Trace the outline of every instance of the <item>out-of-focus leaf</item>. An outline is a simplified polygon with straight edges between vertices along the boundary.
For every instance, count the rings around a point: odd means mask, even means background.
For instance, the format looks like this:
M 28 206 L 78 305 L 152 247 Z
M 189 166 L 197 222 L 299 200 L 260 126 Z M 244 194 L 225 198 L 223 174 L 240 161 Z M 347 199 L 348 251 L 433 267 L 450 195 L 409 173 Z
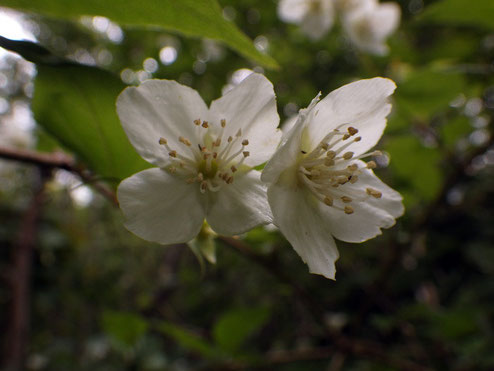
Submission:
M 102 324 L 104 331 L 108 335 L 119 344 L 128 347 L 134 346 L 137 342 L 145 333 L 148 329 L 148 323 L 142 318 L 136 314 L 125 312 L 107 311 L 103 313 Z
M 441 184 L 441 174 L 439 165 L 440 155 L 436 149 L 424 147 L 417 138 L 411 135 L 394 137 L 386 144 L 385 149 L 390 153 L 391 159 L 390 166 L 396 175 L 407 183 L 413 193 L 418 194 L 422 199 L 429 200 L 433 199 L 436 195 Z M 405 196 L 405 203 L 408 201 Z
M 125 86 L 118 78 L 107 72 L 96 68 L 72 64 L 65 64 L 56 66 L 44 65 L 38 65 L 38 72 L 35 82 L 35 92 L 32 105 L 35 118 L 42 127 L 65 146 L 74 152 L 96 173 L 104 177 L 118 181 L 134 173 L 151 166 L 139 157 L 129 142 L 121 126 L 115 110 L 115 103 L 117 95 L 122 91 Z
M 472 128 L 469 122 L 467 117 L 463 116 L 459 116 L 454 119 L 446 123 L 442 128 L 442 139 L 445 146 L 451 149 L 453 149 L 458 140 L 472 132 Z
M 189 36 L 210 38 L 223 42 L 233 49 L 263 66 L 272 68 L 278 65 L 270 56 L 260 53 L 249 39 L 232 23 L 226 20 L 222 15 L 221 9 L 216 0 L 143 0 L 139 1 L 127 0 L 92 0 L 80 1 L 60 0 L 42 1 L 20 0 L 0 0 L 0 5 L 25 11 L 29 11 L 62 18 L 75 19 L 83 15 L 98 15 L 107 17 L 122 25 L 152 28 L 160 28 L 173 31 L 177 31 Z
M 161 322 L 158 326 L 159 330 L 171 337 L 180 345 L 187 350 L 195 352 L 209 359 L 217 359 L 222 358 L 222 352 L 199 335 L 195 334 L 190 331 L 179 326 L 168 322 Z
M 475 0 L 471 1 L 459 0 L 443 0 L 427 6 L 420 19 L 428 21 L 458 25 L 459 24 L 469 25 L 479 27 L 494 28 L 494 2 L 491 0 Z
M 243 308 L 232 310 L 223 314 L 216 323 L 213 329 L 213 337 L 217 344 L 223 349 L 234 354 L 242 346 L 249 336 L 260 329 L 269 318 L 270 310 L 264 307 L 259 307 L 257 308 Z
M 67 60 L 64 59 L 53 54 L 46 48 L 38 44 L 29 41 L 17 40 L 11 40 L 7 38 L 0 36 L 0 46 L 11 51 L 18 53 L 26 59 L 34 63 L 44 63 L 53 65 L 63 63 L 67 63 Z
M 448 103 L 464 90 L 465 84 L 464 79 L 462 75 L 453 73 L 439 72 L 429 69 L 425 69 L 412 72 L 405 81 L 400 83 L 395 97 L 396 101 L 400 108 L 406 110 L 410 115 L 424 119 L 439 110 L 448 107 Z

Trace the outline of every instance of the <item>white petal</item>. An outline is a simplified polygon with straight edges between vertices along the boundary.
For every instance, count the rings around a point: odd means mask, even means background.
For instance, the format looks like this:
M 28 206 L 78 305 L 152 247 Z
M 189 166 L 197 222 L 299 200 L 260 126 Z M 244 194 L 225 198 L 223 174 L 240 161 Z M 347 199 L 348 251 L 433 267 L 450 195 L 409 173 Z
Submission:
M 403 215 L 404 211 L 403 199 L 399 192 L 396 191 L 383 182 L 375 175 L 373 171 L 365 168 L 365 163 L 359 161 L 359 167 L 364 167 L 361 174 L 358 175 L 359 180 L 355 184 L 346 183 L 353 189 L 357 189 L 365 193 L 366 188 L 371 188 L 379 191 L 382 193 L 382 197 L 378 199 L 373 197 L 369 197 L 366 202 L 371 204 L 372 206 L 385 211 L 394 218 L 397 218 Z
M 401 195 L 385 184 L 376 177 L 371 170 L 366 169 L 358 176 L 359 180 L 354 184 L 348 183 L 338 188 L 348 195 L 359 195 L 363 200 L 359 202 L 354 196 L 354 201 L 349 205 L 354 209 L 354 214 L 346 214 L 342 211 L 326 205 L 321 202 L 317 203 L 320 213 L 324 218 L 328 228 L 334 237 L 345 242 L 362 242 L 381 234 L 381 228 L 389 228 L 395 224 L 395 219 L 403 214 L 404 210 Z M 366 194 L 366 188 L 371 188 L 382 192 L 382 197 L 378 199 Z M 359 162 L 360 167 L 366 165 L 362 162 Z
M 358 136 L 362 138 L 360 142 L 353 143 L 348 149 L 358 155 L 367 151 L 375 145 L 381 137 L 386 125 L 386 117 L 392 108 L 388 101 L 388 97 L 392 94 L 396 87 L 395 83 L 389 79 L 377 77 L 372 79 L 360 80 L 346 85 L 330 93 L 316 105 L 314 117 L 308 127 L 313 148 L 330 132 L 338 127 L 340 131 L 345 131 L 350 126 L 359 130 Z
M 280 175 L 285 174 L 285 181 L 289 183 L 295 182 L 296 171 L 295 167 L 301 154 L 301 146 L 302 134 L 305 128 L 305 124 L 298 119 L 289 132 L 284 136 L 284 141 L 265 166 L 262 172 L 261 181 L 269 183 L 274 183 L 278 181 Z
M 127 229 L 143 239 L 162 244 L 169 244 L 186 242 L 195 237 L 200 230 L 205 216 L 205 198 L 200 194 L 198 184 L 186 184 L 183 180 L 172 176 L 159 168 L 151 168 L 138 173 L 122 181 L 119 186 L 117 192 L 120 207 L 126 219 L 125 225 Z
M 335 263 L 339 256 L 334 240 L 325 222 L 320 216 L 317 208 L 308 195 L 305 190 L 298 188 L 287 188 L 276 184 L 268 188 L 268 198 L 273 214 L 275 223 L 302 259 L 309 267 L 311 273 L 318 274 L 334 280 L 336 270 Z
M 399 24 L 401 12 L 400 7 L 395 3 L 384 3 L 372 7 L 359 10 L 351 13 L 346 16 L 343 23 L 344 28 L 353 44 L 360 49 L 378 55 L 386 55 L 389 49 L 385 43 L 387 37 L 396 30 Z
M 333 3 L 330 1 L 320 1 L 319 3 L 320 9 L 313 11 L 308 12 L 304 18 L 301 23 L 301 28 L 303 32 L 313 40 L 317 40 L 324 36 L 331 28 L 333 26 L 334 18 L 334 14 Z
M 401 9 L 398 4 L 389 2 L 390 3 L 386 3 L 380 4 L 377 8 L 373 17 L 373 23 L 375 26 L 375 34 L 377 38 L 383 40 L 385 39 L 396 30 L 399 25 L 401 14 Z
M 267 224 L 272 222 L 272 215 L 267 201 L 266 188 L 260 181 L 260 173 L 254 170 L 244 174 L 240 174 L 236 176 L 233 184 L 225 185 L 216 193 L 211 192 L 209 195 L 208 209 L 206 219 L 214 231 L 223 235 L 234 235 L 244 233 L 258 225 Z
M 178 140 L 181 135 L 194 143 L 196 139 L 196 132 L 193 120 L 197 119 L 208 120 L 208 108 L 197 92 L 191 88 L 169 80 L 147 80 L 137 87 L 126 88 L 117 99 L 117 111 L 124 129 L 130 141 L 140 155 L 146 160 L 159 166 L 164 166 L 168 160 L 168 152 L 164 147 L 159 145 L 160 136 L 166 138 L 171 148 L 177 150 L 181 145 Z
M 281 0 L 278 5 L 278 15 L 282 21 L 290 23 L 298 23 L 302 21 L 309 9 L 309 5 L 310 5 L 308 0 Z
M 274 91 L 272 85 L 266 77 L 257 73 L 253 73 L 243 80 L 242 82 L 220 98 L 212 102 L 210 109 L 212 114 L 219 120 L 226 119 L 225 136 L 234 136 L 241 129 L 243 139 L 248 139 L 249 143 L 245 150 L 250 152 L 250 156 L 246 158 L 245 163 L 250 166 L 255 166 L 265 162 L 275 151 L 281 137 L 281 131 L 277 129 L 279 122 Z
M 300 158 L 302 149 L 309 150 L 310 143 L 302 143 L 302 137 L 307 124 L 313 116 L 315 112 L 315 108 L 321 96 L 319 92 L 307 108 L 300 110 L 294 122 L 283 134 L 283 139 L 281 145 L 266 165 L 262 172 L 261 181 L 269 183 L 276 183 L 281 174 L 285 172 L 285 182 L 291 183 L 295 181 L 296 171 L 295 166 Z M 308 148 L 302 148 L 302 144 L 307 147 Z

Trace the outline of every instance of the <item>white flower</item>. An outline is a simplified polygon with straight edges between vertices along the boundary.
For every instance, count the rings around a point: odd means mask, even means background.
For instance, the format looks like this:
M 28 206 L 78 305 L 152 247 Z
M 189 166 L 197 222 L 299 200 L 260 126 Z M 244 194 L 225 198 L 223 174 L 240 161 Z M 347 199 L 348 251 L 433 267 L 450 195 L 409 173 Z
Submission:
M 216 100 L 208 108 L 196 91 L 170 80 L 149 80 L 137 87 L 129 87 L 122 92 L 117 101 L 117 111 L 125 131 L 131 143 L 143 158 L 158 167 L 142 171 L 122 181 L 118 188 L 119 203 L 125 217 L 127 229 L 146 240 L 166 244 L 190 241 L 198 233 L 205 218 L 216 233 L 227 235 L 240 234 L 258 225 L 271 222 L 271 217 L 265 187 L 260 181 L 260 173 L 252 168 L 267 161 L 277 147 L 281 134 L 276 128 L 279 121 L 272 84 L 262 75 L 252 74 L 227 94 Z
M 343 27 L 352 43 L 359 49 L 377 55 L 384 55 L 388 53 L 388 47 L 386 44 L 386 40 L 399 26 L 401 11 L 398 4 L 389 2 L 381 4 L 374 0 L 351 0 L 355 4 L 359 4 L 358 6 L 348 7 L 342 18 Z
M 281 20 L 285 22 L 299 24 L 303 32 L 312 39 L 315 40 L 319 39 L 327 33 L 331 28 L 334 22 L 334 0 L 281 0 L 278 5 L 278 14 Z
M 268 183 L 268 198 L 273 214 L 275 223 L 309 267 L 310 271 L 334 279 L 335 273 L 335 262 L 339 256 L 333 237 L 348 242 L 362 242 L 381 234 L 381 228 L 390 228 L 404 211 L 400 194 L 393 190 L 378 179 L 371 170 L 377 165 L 372 161 L 365 163 L 362 159 L 378 153 L 369 151 L 380 139 L 386 124 L 386 117 L 392 108 L 387 99 L 395 90 L 395 83 L 382 77 L 354 82 L 337 89 L 320 101 L 318 95 L 306 109 L 301 110 L 296 123 L 263 171 L 262 180 Z

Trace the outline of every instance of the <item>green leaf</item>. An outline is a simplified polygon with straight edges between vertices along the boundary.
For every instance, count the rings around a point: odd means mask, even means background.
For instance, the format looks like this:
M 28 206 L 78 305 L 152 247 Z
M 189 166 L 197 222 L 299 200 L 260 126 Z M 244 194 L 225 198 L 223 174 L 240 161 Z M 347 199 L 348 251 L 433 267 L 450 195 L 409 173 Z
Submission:
M 395 175 L 405 181 L 410 188 L 412 197 L 418 195 L 421 199 L 430 200 L 436 196 L 441 184 L 440 159 L 440 155 L 437 149 L 424 147 L 416 137 L 412 135 L 400 136 L 394 137 L 386 144 L 385 148 L 390 154 L 391 160 L 390 165 Z M 406 205 L 408 201 L 406 192 L 404 192 Z
M 425 119 L 439 110 L 448 108 L 448 103 L 464 90 L 465 86 L 465 82 L 463 76 L 459 74 L 437 71 L 430 69 L 422 69 L 410 73 L 406 80 L 400 83 L 395 98 L 400 108 L 405 110 L 413 116 Z
M 242 33 L 234 24 L 226 20 L 222 15 L 222 11 L 216 0 L 142 0 L 138 1 L 130 0 L 87 0 L 83 1 L 73 0 L 57 0 L 43 1 L 21 0 L 0 0 L 0 5 L 24 11 L 28 11 L 61 18 L 74 19 L 83 15 L 97 15 L 104 16 L 122 25 L 164 29 L 179 32 L 189 36 L 213 39 L 224 43 L 234 50 L 260 64 L 270 68 L 276 68 L 277 64 L 270 56 L 260 53 L 254 46 L 251 40 Z
M 216 343 L 223 349 L 231 353 L 235 353 L 242 346 L 249 336 L 260 329 L 268 319 L 270 314 L 270 309 L 263 307 L 256 308 L 243 308 L 232 310 L 222 315 L 216 323 L 213 329 L 213 336 Z
M 120 345 L 127 347 L 135 346 L 137 342 L 145 333 L 148 329 L 148 324 L 144 319 L 137 315 L 132 313 L 126 312 L 105 311 L 103 314 L 102 325 L 105 332 L 109 336 Z
M 180 345 L 184 348 L 197 353 L 207 358 L 212 359 L 217 359 L 222 358 L 222 354 L 214 345 L 210 344 L 207 340 L 200 336 L 192 332 L 177 325 L 171 323 L 165 322 L 161 322 L 158 326 L 159 330 L 171 337 Z
M 454 149 L 456 144 L 458 140 L 465 137 L 473 131 L 473 129 L 469 122 L 468 118 L 464 116 L 458 116 L 451 120 L 447 121 L 443 127 L 441 127 L 441 138 L 445 146 L 450 149 Z
M 473 26 L 477 27 L 494 28 L 494 1 L 490 0 L 475 0 L 471 1 L 459 0 L 442 0 L 426 7 L 420 18 L 422 20 L 445 23 L 452 25 L 456 25 L 460 24 Z
M 36 121 L 49 133 L 66 147 L 76 153 L 95 173 L 116 182 L 150 166 L 135 151 L 129 142 L 121 126 L 115 110 L 115 103 L 117 96 L 125 86 L 116 76 L 96 68 L 72 64 L 65 64 L 57 66 L 38 65 L 38 72 L 35 82 L 35 93 L 33 98 L 32 107 Z

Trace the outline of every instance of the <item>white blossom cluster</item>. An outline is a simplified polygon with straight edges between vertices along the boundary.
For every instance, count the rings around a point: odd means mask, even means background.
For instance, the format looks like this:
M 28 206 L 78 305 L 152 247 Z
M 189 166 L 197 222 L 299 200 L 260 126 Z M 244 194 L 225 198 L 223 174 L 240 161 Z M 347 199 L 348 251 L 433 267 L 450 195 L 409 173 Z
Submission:
M 272 223 L 278 227 L 308 266 L 311 272 L 333 279 L 338 252 L 334 238 L 349 242 L 361 242 L 379 235 L 382 228 L 390 228 L 404 211 L 400 194 L 381 182 L 373 172 L 376 162 L 364 160 L 379 153 L 371 150 L 383 133 L 391 106 L 388 100 L 396 86 L 390 79 L 378 78 L 358 81 L 341 87 L 320 100 L 320 93 L 306 109 L 302 109 L 289 132 L 282 134 L 278 128 L 279 120 L 273 86 L 262 74 L 252 73 L 208 107 L 195 90 L 171 80 L 147 80 L 139 86 L 126 88 L 117 99 L 117 111 L 126 134 L 138 153 L 155 167 L 140 172 L 122 181 L 117 192 L 120 207 L 126 219 L 126 228 L 143 239 L 163 244 L 189 242 L 203 229 L 205 219 L 214 232 L 224 235 L 239 235 L 257 226 Z M 257 170 L 266 163 L 263 171 Z
M 380 3 L 376 0 L 281 0 L 278 4 L 278 15 L 283 22 L 298 24 L 306 35 L 313 40 L 319 40 L 330 31 L 338 14 L 343 30 L 353 45 L 358 49 L 376 55 L 384 55 L 388 53 L 388 48 L 385 41 L 397 28 L 400 22 L 401 10 L 397 3 L 391 2 Z

